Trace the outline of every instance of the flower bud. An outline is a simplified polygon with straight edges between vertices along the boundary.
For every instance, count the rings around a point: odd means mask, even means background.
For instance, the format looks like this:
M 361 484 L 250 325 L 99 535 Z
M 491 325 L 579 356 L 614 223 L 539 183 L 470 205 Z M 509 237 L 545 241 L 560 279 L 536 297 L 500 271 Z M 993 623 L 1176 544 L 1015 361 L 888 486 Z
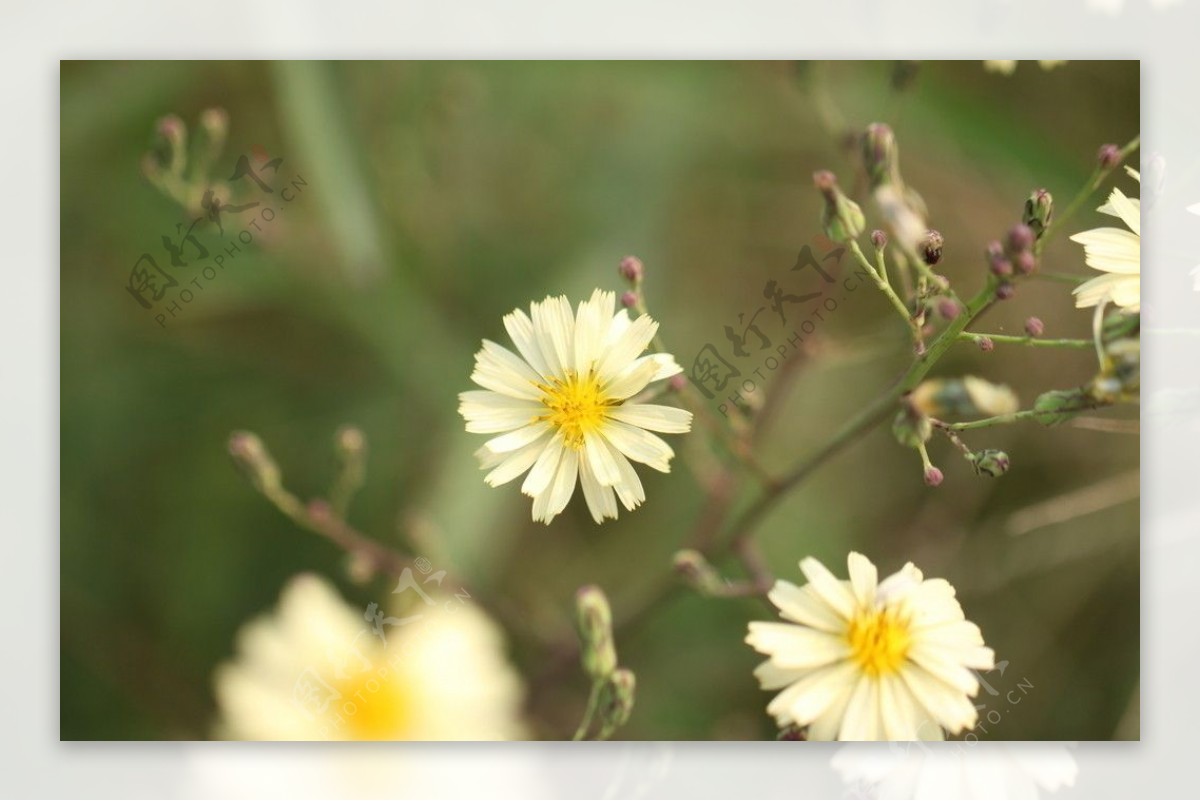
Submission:
M 944 320 L 953 320 L 960 314 L 961 308 L 958 302 L 952 298 L 942 297 L 937 300 L 936 307 L 938 313 Z
M 346 459 L 359 459 L 366 451 L 366 442 L 363 433 L 359 428 L 347 425 L 340 428 L 335 435 L 335 445 L 340 456 Z
M 1015 287 L 1010 281 L 1002 281 L 996 289 L 995 294 L 996 299 L 1002 301 L 1008 300 L 1015 296 Z
M 168 149 L 167 161 L 171 173 L 177 176 L 181 176 L 187 161 L 187 132 L 186 125 L 178 116 L 171 114 L 160 119 L 157 124 L 157 132 L 167 141 Z
M 867 127 L 863 140 L 863 155 L 864 163 L 872 188 L 891 181 L 897 172 L 897 145 L 893 131 L 887 124 L 873 123 Z
M 710 595 L 717 594 L 725 585 L 719 574 L 699 551 L 691 549 L 678 551 L 673 558 L 673 569 L 689 586 L 704 595 Z
M 993 341 L 990 337 L 983 335 L 976 340 L 976 344 L 982 352 L 989 353 L 993 351 L 995 346 Z
M 968 458 L 977 474 L 992 477 L 997 477 L 1003 475 L 1009 470 L 1010 462 L 1008 455 L 1003 451 L 995 449 L 987 449 L 974 453 Z
M 1033 337 L 1040 337 L 1044 332 L 1044 323 L 1037 317 L 1030 317 L 1025 321 L 1024 328 L 1028 336 Z
M 641 260 L 634 256 L 626 256 L 619 264 L 619 273 L 621 277 L 630 282 L 636 284 L 642 281 L 644 277 L 644 266 Z
M 999 277 L 1004 277 L 1012 274 L 1014 268 L 1009 260 L 1005 255 L 1003 248 L 999 241 L 991 241 L 985 250 L 985 255 L 990 271 L 995 275 Z
M 924 472 L 924 481 L 928 486 L 935 487 L 939 486 L 943 481 L 944 477 L 943 472 L 935 466 L 930 465 Z
M 1119 164 L 1121 160 L 1121 155 L 1120 150 L 1116 144 L 1106 144 L 1100 147 L 1097 156 L 1097 160 L 1100 167 L 1107 170 L 1113 168 Z
M 929 230 L 926 233 L 919 246 L 919 252 L 926 264 L 930 266 L 936 265 L 941 259 L 944 242 L 944 238 L 937 230 Z
M 636 687 L 636 676 L 631 670 L 622 667 L 614 671 L 608 679 L 601 694 L 598 712 L 602 734 L 600 738 L 605 739 L 617 729 L 626 724 L 630 717 L 634 706 Z
M 638 303 L 638 295 L 632 291 L 626 291 L 622 293 L 620 300 L 623 307 L 630 309 L 636 307 Z
M 1086 407 L 1089 402 L 1086 390 L 1079 388 L 1067 390 L 1054 390 L 1043 393 L 1035 400 L 1033 408 L 1036 413 L 1034 419 L 1043 425 L 1050 426 L 1063 422 L 1070 417 L 1072 413 Z
M 915 448 L 927 442 L 932 435 L 932 424 L 928 417 L 909 404 L 899 412 L 893 423 L 893 434 L 899 443 L 907 447 Z
M 581 644 L 581 663 L 586 673 L 594 679 L 601 679 L 610 675 L 616 667 L 617 661 L 612 632 L 612 620 L 611 611 L 606 596 L 600 588 L 594 585 L 588 585 L 579 589 L 576 594 L 577 621 Z
M 820 171 L 814 174 L 814 184 L 823 195 L 825 203 L 822 213 L 822 222 L 826 236 L 836 242 L 845 242 L 856 238 L 863 232 L 865 225 L 865 218 L 859 206 L 843 194 L 837 185 L 835 176 L 830 171 Z
M 938 418 L 953 416 L 995 416 L 1015 412 L 1019 406 L 1018 398 L 1009 387 L 992 383 L 974 376 L 965 376 L 958 379 L 931 379 L 923 382 L 909 395 L 909 404 L 920 414 Z
M 1053 197 L 1046 189 L 1038 189 L 1032 193 L 1025 203 L 1023 215 L 1023 223 L 1030 228 L 1039 239 L 1050 224 L 1053 212 Z
M 871 241 L 876 249 L 881 250 L 885 248 L 888 242 L 888 238 L 885 232 L 876 228 L 871 234 Z
M 1030 275 L 1037 269 L 1037 259 L 1031 250 L 1019 252 L 1013 261 L 1016 272 L 1021 275 Z
M 688 380 L 683 373 L 677 373 L 668 379 L 668 385 L 671 390 L 678 393 L 683 391 L 687 387 Z
M 208 140 L 210 152 L 217 155 L 223 150 L 229 127 L 229 117 L 224 108 L 214 107 L 202 111 L 200 118 L 200 126 Z
M 1012 257 L 1031 249 L 1036 239 L 1035 233 L 1031 227 L 1022 223 L 1014 226 L 1009 230 L 1006 240 L 1006 253 Z
M 265 494 L 278 489 L 281 485 L 281 474 L 277 465 L 258 436 L 250 432 L 239 431 L 232 434 L 228 443 L 228 450 L 237 465 L 250 479 L 254 487 Z

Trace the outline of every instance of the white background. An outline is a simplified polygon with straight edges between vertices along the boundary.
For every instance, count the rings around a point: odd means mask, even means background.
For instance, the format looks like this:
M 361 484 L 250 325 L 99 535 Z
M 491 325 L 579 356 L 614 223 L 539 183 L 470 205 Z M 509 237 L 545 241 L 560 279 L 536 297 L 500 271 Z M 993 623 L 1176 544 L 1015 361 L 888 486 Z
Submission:
M 781 743 L 390 745 L 346 747 L 261 745 L 58 743 L 58 629 L 58 556 L 58 341 L 59 315 L 58 60 L 79 58 L 276 57 L 465 58 L 1131 58 L 1143 60 L 1143 162 L 1158 154 L 1166 164 L 1160 198 L 1144 216 L 1143 566 L 1142 743 L 1083 743 L 1067 752 L 1078 774 L 1056 797 L 1197 797 L 1197 665 L 1200 661 L 1200 585 L 1191 579 L 1200 551 L 1200 337 L 1158 333 L 1154 329 L 1200 328 L 1200 299 L 1187 272 L 1200 261 L 1200 220 L 1183 209 L 1200 201 L 1199 7 L 1194 0 L 928 2 L 868 0 L 813 3 L 616 0 L 585 5 L 565 2 L 200 2 L 12 3 L 0 11 L 0 128 L 5 290 L 0 296 L 2 361 L 0 495 L 3 529 L 0 694 L 0 794 L 116 797 L 362 795 L 693 797 L 842 797 L 865 789 L 844 785 L 830 764 L 832 747 Z M 991 794 L 1013 779 L 981 744 L 951 770 L 962 772 Z M 1034 750 L 1061 767 L 1061 746 Z

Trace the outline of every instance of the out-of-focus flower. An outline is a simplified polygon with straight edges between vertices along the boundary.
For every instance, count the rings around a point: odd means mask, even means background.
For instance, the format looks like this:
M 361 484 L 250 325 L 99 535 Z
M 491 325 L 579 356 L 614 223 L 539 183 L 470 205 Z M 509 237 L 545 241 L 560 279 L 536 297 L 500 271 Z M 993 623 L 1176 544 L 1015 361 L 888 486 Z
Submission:
M 808 740 L 896 740 L 943 739 L 943 729 L 956 734 L 975 725 L 978 713 L 970 699 L 979 691 L 979 681 L 971 669 L 991 670 L 995 655 L 984 643 L 978 626 L 965 620 L 953 587 L 943 579 L 926 579 L 912 563 L 879 582 L 876 567 L 864 556 L 852 552 L 847 558 L 850 580 L 839 580 L 818 561 L 808 557 L 799 564 L 809 583 L 802 587 L 780 580 L 768 594 L 787 622 L 750 622 L 747 643 L 770 657 L 754 671 L 764 690 L 783 689 L 766 708 L 780 726 L 808 726 Z
M 831 765 L 854 793 L 850 797 L 908 799 L 927 798 L 952 799 L 1037 799 L 1040 792 L 1054 792 L 1073 785 L 1079 772 L 1076 761 L 1067 746 L 1057 743 L 1030 743 L 976 742 L 965 748 L 950 749 L 916 746 L 847 745 L 839 749 L 832 757 Z
M 1014 73 L 1018 64 L 1018 60 L 986 60 L 982 62 L 986 71 L 1005 75 L 1010 75 Z M 1067 60 L 1039 60 L 1038 63 L 1043 70 L 1049 70 L 1067 63 Z
M 1105 204 L 1097 209 L 1102 213 L 1119 218 L 1130 230 L 1111 227 L 1098 228 L 1072 235 L 1069 239 L 1084 246 L 1087 265 L 1105 274 L 1089 280 L 1075 288 L 1076 306 L 1080 308 L 1095 306 L 1103 302 L 1111 302 L 1129 312 L 1140 311 L 1140 206 L 1138 198 L 1128 198 L 1119 188 L 1114 188 Z M 1139 173 L 1126 166 L 1127 174 L 1140 181 Z
M 659 326 L 646 314 L 631 321 L 625 308 L 615 314 L 615 293 L 596 290 L 589 301 L 581 302 L 574 314 L 566 297 L 549 297 L 541 303 L 532 303 L 529 316 L 519 309 L 505 316 L 504 325 L 521 356 L 487 339 L 478 353 L 472 380 L 486 389 L 460 393 L 460 410 L 471 433 L 498 434 L 477 452 L 489 486 L 499 486 L 527 473 L 521 492 L 533 498 L 532 519 L 548 523 L 565 509 L 578 481 L 595 522 L 618 517 L 616 498 L 630 511 L 645 499 L 643 487 L 631 460 L 667 473 L 674 451 L 653 432 L 684 433 L 690 429 L 692 414 L 676 407 L 639 403 L 629 400 L 652 382 L 670 378 L 682 370 L 669 354 L 642 355 L 654 337 Z
M 328 582 L 312 574 L 295 577 L 284 590 L 275 613 L 247 623 L 238 634 L 236 659 L 217 668 L 214 688 L 221 716 L 216 733 L 222 738 L 246 740 L 488 740 L 520 738 L 523 732 L 518 718 L 522 692 L 519 678 L 504 657 L 501 631 L 471 603 L 456 603 L 453 609 L 423 606 L 402 618 L 384 618 L 377 628 L 343 600 Z

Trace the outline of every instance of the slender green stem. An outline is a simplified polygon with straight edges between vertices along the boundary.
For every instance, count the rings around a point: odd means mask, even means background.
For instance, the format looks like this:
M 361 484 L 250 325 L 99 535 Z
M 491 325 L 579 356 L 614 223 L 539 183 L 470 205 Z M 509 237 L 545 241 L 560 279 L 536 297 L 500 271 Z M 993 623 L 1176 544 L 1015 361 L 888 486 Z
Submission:
M 731 525 L 728 543 L 737 542 L 750 529 L 793 487 L 827 461 L 891 415 L 901 397 L 919 384 L 967 326 L 989 308 L 995 298 L 995 278 L 990 278 L 985 287 L 967 303 L 963 313 L 950 322 L 923 354 L 916 359 L 895 385 L 862 410 L 835 433 L 831 439 L 766 489 Z
M 887 270 L 885 253 L 884 248 L 876 248 L 875 254 L 876 256 L 876 266 L 878 273 L 882 278 L 885 283 L 890 289 L 891 285 Z
M 1031 347 L 1090 348 L 1093 344 L 1091 340 L 1079 339 L 1043 339 L 1026 336 L 1019 336 L 992 334 L 984 334 L 969 332 L 959 333 L 958 341 L 978 343 L 985 338 L 995 343 L 1024 345 Z
M 868 271 L 876 285 L 903 319 L 915 339 L 919 339 L 919 328 L 909 310 L 884 277 L 866 257 L 856 241 L 850 240 L 848 244 L 857 261 Z
M 584 739 L 592 725 L 593 720 L 598 709 L 599 702 L 604 683 L 604 679 L 600 679 L 593 682 L 586 709 L 580 724 L 573 737 L 573 741 L 579 741 Z
M 1056 213 L 1051 223 L 1039 238 L 1035 246 L 1035 253 L 1040 255 L 1045 243 L 1073 216 L 1116 167 L 1123 163 L 1128 156 L 1138 149 L 1140 145 L 1140 136 L 1136 136 L 1119 151 L 1119 157 L 1111 167 L 1097 166 L 1081 190 L 1062 211 Z

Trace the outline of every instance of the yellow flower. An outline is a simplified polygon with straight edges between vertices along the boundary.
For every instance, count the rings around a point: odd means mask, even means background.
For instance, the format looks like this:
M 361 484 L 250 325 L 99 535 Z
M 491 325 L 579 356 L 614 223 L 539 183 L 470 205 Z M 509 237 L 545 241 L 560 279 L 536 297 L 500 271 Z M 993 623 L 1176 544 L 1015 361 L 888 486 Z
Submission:
M 472 603 L 453 601 L 453 607 L 418 605 L 401 618 L 388 618 L 379 632 L 363 614 L 347 604 L 327 581 L 314 575 L 300 575 L 285 586 L 276 613 L 245 624 L 238 634 L 236 659 L 217 668 L 214 684 L 220 714 L 217 735 L 232 740 L 483 740 L 514 739 L 523 736 L 518 716 L 522 693 L 519 679 L 504 657 L 501 631 Z
M 976 625 L 965 620 L 952 586 L 943 579 L 926 580 L 912 563 L 879 582 L 876 567 L 858 552 L 848 556 L 849 580 L 839 580 L 818 561 L 808 557 L 799 564 L 809 583 L 802 587 L 778 580 L 768 596 L 788 622 L 751 622 L 746 642 L 769 658 L 754 671 L 764 690 L 783 689 L 766 707 L 779 726 L 808 727 L 808 740 L 896 740 L 943 739 L 943 729 L 956 734 L 975 725 L 978 714 L 970 699 L 978 692 L 979 682 L 972 669 L 991 670 L 995 658 Z
M 1119 218 L 1130 230 L 1112 227 L 1098 228 L 1073 235 L 1069 239 L 1084 246 L 1087 265 L 1106 274 L 1089 280 L 1075 289 L 1076 306 L 1080 308 L 1111 302 L 1129 312 L 1138 312 L 1140 308 L 1140 203 L 1138 198 L 1128 198 L 1120 189 L 1114 188 L 1105 204 L 1098 209 L 1102 213 Z M 1126 166 L 1127 174 L 1140 181 L 1140 174 Z
M 659 328 L 647 314 L 631 321 L 626 310 L 614 313 L 615 293 L 597 290 L 573 312 L 567 297 L 547 297 L 542 303 L 532 303 L 529 316 L 519 309 L 504 317 L 504 325 L 521 356 L 487 339 L 478 353 L 472 380 L 485 389 L 460 393 L 460 411 L 471 433 L 497 434 L 476 453 L 484 469 L 491 469 L 484 482 L 496 487 L 527 473 L 521 491 L 533 498 L 532 519 L 548 523 L 566 508 L 578 481 L 595 522 L 618 517 L 617 498 L 630 511 L 645 499 L 642 484 L 630 461 L 667 473 L 674 451 L 653 432 L 684 433 L 690 429 L 692 414 L 680 408 L 635 402 L 631 398 L 652 383 L 682 372 L 669 354 L 642 355 Z

